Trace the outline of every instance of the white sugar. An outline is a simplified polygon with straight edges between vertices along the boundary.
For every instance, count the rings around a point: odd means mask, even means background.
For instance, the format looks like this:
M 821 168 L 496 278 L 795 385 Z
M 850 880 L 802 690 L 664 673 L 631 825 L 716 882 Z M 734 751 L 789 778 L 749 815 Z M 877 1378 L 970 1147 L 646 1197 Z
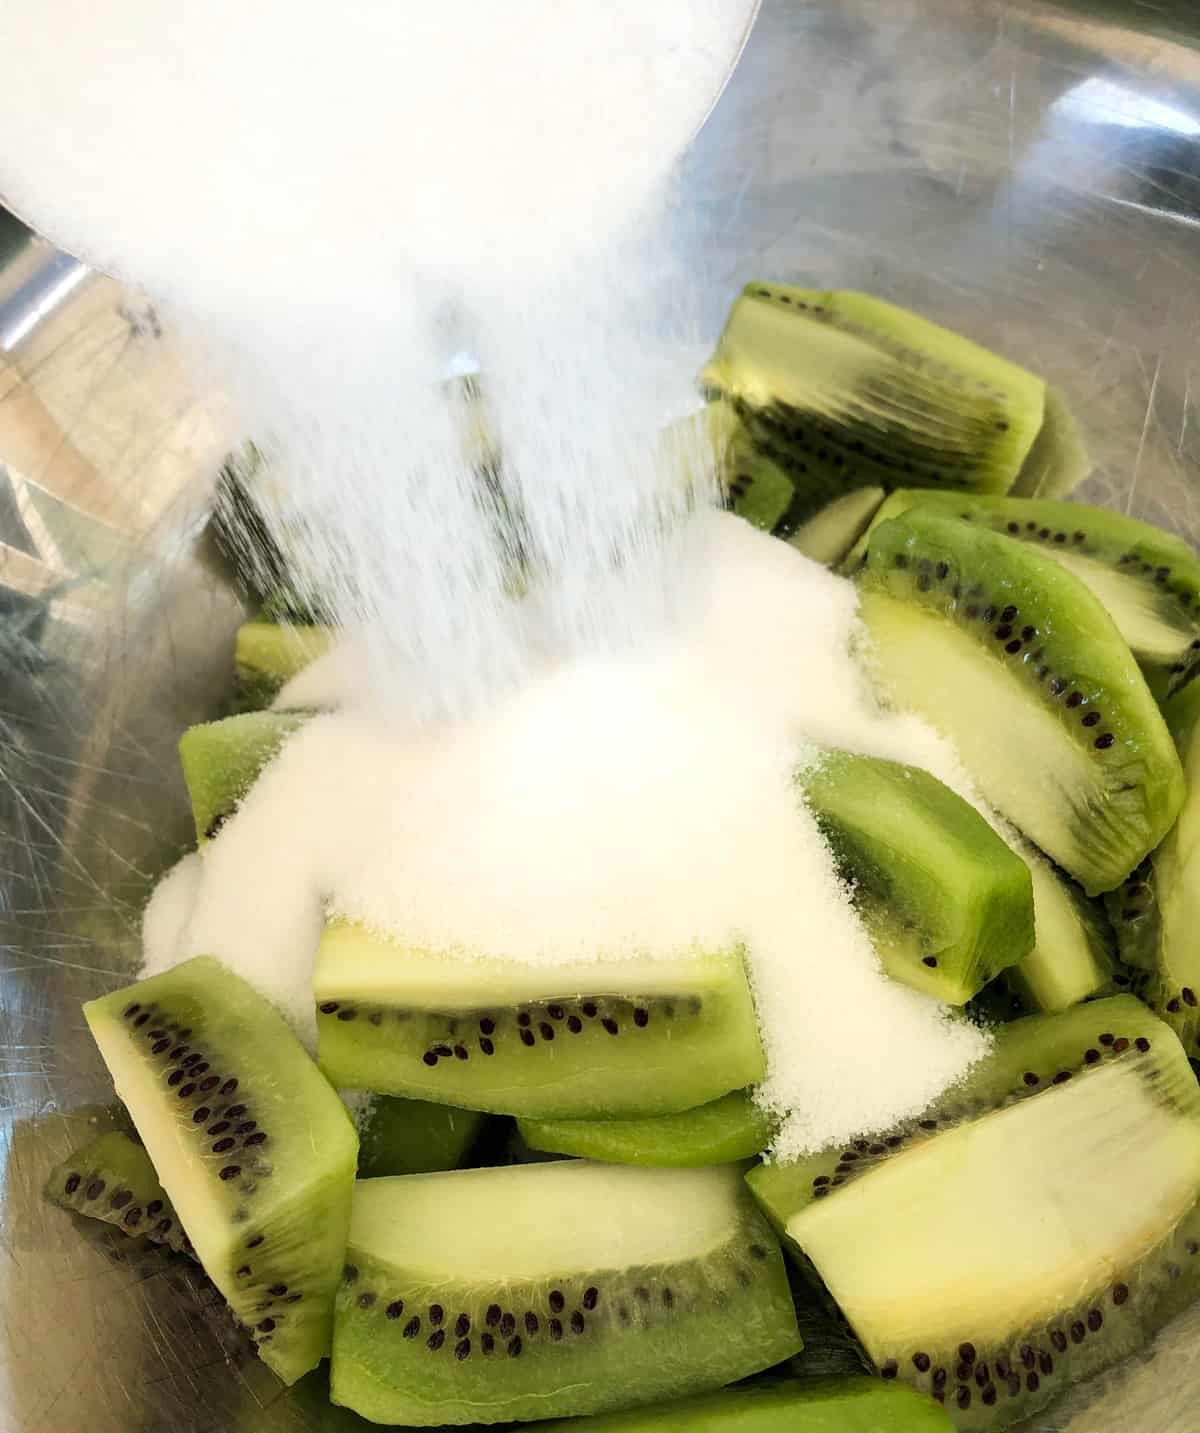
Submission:
M 343 653 L 324 658 L 324 691 L 344 703 L 337 712 L 315 718 L 290 742 L 203 856 L 204 877 L 184 945 L 165 959 L 147 943 L 147 970 L 200 950 L 218 954 L 277 1000 L 311 1041 L 311 967 L 325 905 L 418 943 L 531 962 L 652 958 L 690 947 L 746 942 L 770 1068 L 760 1098 L 787 1118 L 777 1149 L 784 1154 L 882 1127 L 920 1108 L 982 1053 L 984 1037 L 940 1005 L 884 977 L 812 819 L 796 799 L 791 773 L 820 744 L 918 760 L 953 775 L 954 761 L 929 729 L 875 709 L 850 650 L 857 628 L 853 587 L 735 519 L 711 514 L 677 539 L 691 601 L 681 630 L 630 655 L 589 658 L 551 668 L 517 694 L 476 720 L 436 727 L 386 728 L 361 701 L 363 677 Z

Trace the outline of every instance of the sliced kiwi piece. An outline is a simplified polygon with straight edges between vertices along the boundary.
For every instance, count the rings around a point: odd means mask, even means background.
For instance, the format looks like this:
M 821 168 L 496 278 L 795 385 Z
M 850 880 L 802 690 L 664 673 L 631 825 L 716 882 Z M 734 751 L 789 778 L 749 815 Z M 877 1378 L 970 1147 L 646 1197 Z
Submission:
M 1029 869 L 1032 880 L 1035 923 L 1035 944 L 1027 956 L 1000 976 L 1025 1011 L 1059 1012 L 1097 995 L 1114 991 L 1121 982 L 1112 928 L 1101 904 L 1088 898 L 1081 889 L 1029 842 L 1020 841 L 1015 847 Z
M 1108 900 L 1122 958 L 1134 970 L 1137 987 L 1143 999 L 1176 1031 L 1195 1069 L 1200 1073 L 1200 681 L 1193 681 L 1165 704 L 1164 712 L 1184 761 L 1189 793 L 1175 825 L 1159 847 Z
M 235 663 L 240 703 L 243 708 L 255 709 L 269 706 L 283 685 L 331 648 L 336 635 L 332 628 L 320 626 L 298 626 L 259 620 L 247 622 L 238 627 L 235 644 Z
M 996 1429 L 1021 1420 L 1065 1388 L 1137 1349 L 1200 1291 L 1200 1093 L 1175 1034 L 1130 997 L 1115 997 L 1060 1015 L 1020 1020 L 998 1033 L 990 1070 L 966 1077 L 977 1109 L 959 1114 L 943 1104 L 897 1144 L 862 1160 L 839 1159 L 847 1171 L 801 1193 L 790 1213 L 776 1206 L 785 1229 L 835 1298 L 881 1375 L 901 1378 L 945 1401 L 961 1429 Z M 1001 1070 L 1022 1045 L 1026 1070 L 1005 1090 Z
M 756 282 L 747 285 L 734 305 L 701 381 L 733 403 L 755 440 L 797 463 L 797 493 L 869 486 L 919 486 L 1006 492 L 1019 472 L 1043 423 L 1044 381 L 966 339 L 901 308 L 860 293 L 811 290 Z
M 954 743 L 983 796 L 1093 895 L 1115 888 L 1168 831 L 1183 799 L 1184 785 L 1179 759 L 1160 713 L 1119 631 L 1085 584 L 1057 562 L 1017 540 L 918 506 L 874 528 L 859 581 L 862 616 L 872 640 L 872 656 L 883 692 L 898 706 L 919 712 Z
M 906 1386 L 861 1376 L 812 1383 L 785 1379 L 749 1384 L 640 1409 L 603 1414 L 588 1421 L 588 1433 L 952 1433 L 953 1421 L 931 1398 Z M 579 1432 L 577 1423 L 553 1422 L 544 1426 L 558 1433 Z
M 459 1168 L 481 1135 L 487 1116 L 480 1112 L 437 1103 L 379 1095 L 373 1098 L 359 1121 L 358 1178 L 367 1178 L 443 1171 Z
M 885 496 L 884 489 L 877 487 L 865 487 L 845 493 L 831 501 L 799 526 L 790 538 L 791 545 L 810 559 L 831 567 L 841 562 L 866 529 Z
M 775 1132 L 775 1121 L 755 1104 L 749 1091 L 740 1090 L 690 1110 L 648 1118 L 616 1120 L 520 1120 L 517 1127 L 524 1141 L 533 1149 L 617 1163 L 678 1167 L 728 1163 L 757 1155 L 768 1146 Z
M 122 1131 L 112 1131 L 102 1135 L 72 1153 L 51 1172 L 45 1187 L 46 1198 L 59 1206 L 104 1221 L 132 1237 L 141 1236 L 179 1252 L 192 1253 L 192 1247 L 174 1208 L 160 1183 L 146 1150 Z
M 1153 526 L 1108 510 L 1074 503 L 929 493 L 909 489 L 893 493 L 875 515 L 875 525 L 920 505 L 992 529 L 1037 547 L 1082 580 L 1105 608 L 1132 651 L 1158 700 L 1182 686 L 1200 661 L 1200 560 L 1186 542 Z M 861 538 L 852 551 L 851 561 L 862 558 L 866 545 Z
M 762 1079 L 764 1061 L 741 949 L 687 953 L 671 958 L 543 966 L 407 947 L 349 921 L 329 922 L 319 946 L 314 976 L 320 1064 L 335 1085 L 539 1118 L 654 1116 L 690 1108 Z
M 212 839 L 237 808 L 266 765 L 279 753 L 285 743 L 308 719 L 305 714 L 291 712 L 253 711 L 190 727 L 180 739 L 179 750 L 199 843 Z
M 337 1301 L 331 1383 L 333 1400 L 377 1422 L 423 1426 L 576 1415 L 711 1389 L 781 1362 L 800 1347 L 783 1259 L 767 1224 L 746 1195 L 739 1165 L 687 1170 L 647 1169 L 573 1160 L 359 1182 L 356 1186 L 345 1277 Z
M 1052 499 L 1064 497 L 1089 476 L 1092 464 L 1083 434 L 1064 395 L 1052 384 L 1045 387 L 1043 423 L 1009 492 L 1014 497 Z
M 926 771 L 900 763 L 843 752 L 828 752 L 798 776 L 799 787 L 829 844 L 842 875 L 852 885 L 855 901 L 887 974 L 941 1000 L 962 1005 L 1002 969 L 1022 960 L 1034 944 L 1034 914 L 1030 871 L 973 807 Z
M 285 1382 L 292 1382 L 328 1353 L 333 1296 L 343 1256 L 357 1149 L 356 1135 L 346 1109 L 275 1009 L 234 973 L 212 958 L 200 957 L 83 1006 L 87 1022 L 161 1181 L 206 1272 L 254 1337 L 261 1356 Z

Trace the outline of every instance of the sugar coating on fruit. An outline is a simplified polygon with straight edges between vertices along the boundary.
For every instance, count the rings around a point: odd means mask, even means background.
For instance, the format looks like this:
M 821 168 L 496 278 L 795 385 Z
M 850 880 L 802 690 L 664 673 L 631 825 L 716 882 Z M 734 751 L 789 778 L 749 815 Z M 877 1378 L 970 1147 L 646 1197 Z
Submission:
M 745 942 L 769 1065 L 759 1099 L 784 1119 L 775 1150 L 782 1156 L 891 1124 L 921 1108 L 983 1053 L 986 1037 L 926 997 L 884 977 L 816 825 L 797 799 L 792 772 L 821 747 L 840 747 L 918 764 L 963 791 L 964 780 L 948 747 L 920 721 L 878 710 L 851 651 L 858 632 L 853 586 L 728 515 L 704 514 L 677 537 L 676 559 L 690 586 L 687 610 L 674 634 L 626 654 L 555 665 L 485 716 L 443 726 L 384 724 L 360 699 L 365 678 L 340 656 L 321 659 L 343 675 L 340 710 L 315 717 L 289 742 L 206 851 L 193 911 L 174 951 L 147 941 L 147 971 L 200 951 L 216 954 L 275 999 L 310 1042 L 312 958 L 327 909 L 414 944 L 540 964 L 645 959 Z

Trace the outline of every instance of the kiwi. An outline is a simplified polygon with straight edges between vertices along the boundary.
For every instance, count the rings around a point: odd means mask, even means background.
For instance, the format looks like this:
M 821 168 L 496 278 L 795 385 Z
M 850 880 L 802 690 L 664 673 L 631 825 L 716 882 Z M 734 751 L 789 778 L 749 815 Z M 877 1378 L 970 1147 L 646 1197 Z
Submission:
M 1083 434 L 1063 394 L 1051 384 L 1045 386 L 1043 423 L 1010 490 L 1012 497 L 1052 499 L 1064 497 L 1089 476 L 1092 466 Z
M 775 1121 L 755 1104 L 749 1091 L 734 1091 L 715 1101 L 679 1113 L 639 1119 L 544 1120 L 524 1119 L 517 1122 L 520 1135 L 530 1148 L 603 1161 L 654 1166 L 687 1167 L 727 1163 L 757 1155 L 767 1147 L 774 1135 Z
M 331 1081 L 340 1088 L 357 1088 L 536 1118 L 602 1118 L 666 1114 L 698 1105 L 762 1079 L 764 1060 L 741 950 L 685 953 L 675 958 L 543 966 L 410 948 L 349 921 L 328 923 L 319 946 L 314 977 L 320 1064 Z
M 214 959 L 200 956 L 164 973 L 86 1004 L 85 1017 L 161 1182 L 206 1272 L 255 1339 L 260 1355 L 285 1382 L 291 1383 L 328 1353 L 334 1290 L 343 1258 L 357 1148 L 353 1126 L 344 1105 L 318 1072 L 281 1016 L 251 987 Z
M 356 1186 L 345 1275 L 337 1300 L 331 1379 L 332 1399 L 377 1422 L 423 1426 L 576 1415 L 712 1389 L 770 1366 L 795 1353 L 800 1345 L 782 1257 L 771 1230 L 746 1194 L 739 1165 L 687 1170 L 647 1169 L 574 1160 L 363 1181 Z
M 866 529 L 885 496 L 883 488 L 866 487 L 852 490 L 831 501 L 799 526 L 789 540 L 792 546 L 810 559 L 831 567 L 841 562 Z
M 1176 1031 L 1195 1069 L 1200 1073 L 1200 850 L 1200 681 L 1194 681 L 1166 703 L 1164 712 L 1184 760 L 1189 794 L 1174 827 L 1158 848 L 1108 900 L 1122 958 L 1133 971 L 1140 996 Z
M 216 836 L 224 823 L 234 812 L 262 771 L 307 718 L 304 714 L 253 711 L 190 727 L 180 739 L 179 752 L 200 845 Z
M 122 1131 L 110 1131 L 73 1152 L 52 1171 L 45 1186 L 45 1195 L 53 1204 L 109 1223 L 131 1237 L 144 1236 L 177 1252 L 194 1252 L 177 1214 L 161 1186 L 146 1150 Z
M 812 290 L 755 282 L 747 285 L 733 307 L 715 352 L 703 372 L 701 382 L 733 403 L 750 437 L 791 479 L 797 523 L 830 497 L 851 488 L 913 486 L 1006 493 L 1019 472 L 1043 423 L 1044 381 L 966 339 L 901 308 L 863 294 Z
M 858 580 L 862 613 L 883 692 L 898 706 L 919 712 L 954 743 L 982 795 L 1093 895 L 1115 888 L 1169 830 L 1185 794 L 1181 765 L 1163 719 L 1119 631 L 1084 583 L 1057 562 L 1017 540 L 918 506 L 875 527 Z
M 359 1123 L 358 1176 L 364 1178 L 432 1172 L 456 1169 L 462 1164 L 479 1138 L 487 1117 L 479 1112 L 436 1103 L 385 1096 L 374 1096 Z
M 329 649 L 335 640 L 334 630 L 328 627 L 287 625 L 259 620 L 243 623 L 236 633 L 235 658 L 239 704 L 243 710 L 268 707 L 287 682 Z
M 1019 962 L 1034 944 L 1034 914 L 1030 872 L 973 807 L 925 770 L 883 759 L 831 751 L 798 776 L 801 791 L 830 846 L 842 876 L 852 885 L 855 901 L 887 974 L 943 1001 L 962 1005 L 1003 968 Z
M 1200 1291 L 1200 1093 L 1175 1034 L 1132 997 L 1118 995 L 1059 1014 L 1027 1017 L 999 1030 L 991 1054 L 922 1116 L 876 1139 L 747 1176 L 757 1195 L 835 1299 L 882 1376 L 907 1380 L 945 1403 L 962 1429 L 999 1429 L 1028 1416 L 1068 1385 L 1135 1351 Z
M 893 493 L 875 515 L 876 525 L 920 505 L 1035 545 L 1082 580 L 1106 609 L 1135 656 L 1152 690 L 1160 701 L 1183 685 L 1200 660 L 1200 560 L 1186 542 L 1153 526 L 1109 510 L 1072 503 L 929 493 L 911 489 Z M 850 566 L 865 553 L 865 544 L 861 538 L 852 551 Z
M 808 1383 L 787 1379 L 766 1381 L 687 1398 L 649 1408 L 602 1414 L 588 1421 L 588 1433 L 952 1433 L 953 1422 L 931 1398 L 905 1386 L 862 1376 Z M 578 1424 L 552 1422 L 544 1427 L 557 1433 L 578 1432 Z

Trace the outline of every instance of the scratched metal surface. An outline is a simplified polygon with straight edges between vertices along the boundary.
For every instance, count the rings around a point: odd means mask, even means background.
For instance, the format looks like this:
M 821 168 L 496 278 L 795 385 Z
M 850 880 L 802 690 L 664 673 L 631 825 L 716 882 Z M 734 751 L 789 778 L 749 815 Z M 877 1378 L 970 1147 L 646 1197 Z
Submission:
M 203 507 L 221 436 L 197 405 L 151 307 L 0 224 L 0 692 L 0 1427 L 13 1433 L 76 1427 L 99 1433 L 365 1428 L 325 1404 L 319 1375 L 287 1393 L 255 1361 L 189 1266 L 128 1245 L 42 1203 L 43 1176 L 80 1133 L 66 1112 L 112 1096 L 79 1014 L 80 1001 L 124 979 L 134 955 L 139 908 L 154 877 L 182 848 L 189 822 L 173 747 L 183 726 L 214 711 L 227 681 L 239 604 L 202 540 Z M 707 325 L 714 335 L 734 285 L 757 275 L 871 289 L 915 306 L 1038 369 L 1065 391 L 1086 426 L 1097 469 L 1087 496 L 1200 536 L 1195 380 L 1200 329 L 1200 58 L 1191 45 L 1200 23 L 1191 3 L 999 4 L 978 0 L 768 0 L 732 83 L 695 145 L 683 183 L 695 202 Z M 1196 1429 L 1196 1319 L 1180 1324 L 1147 1364 L 1120 1373 L 1090 1411 L 1082 1398 L 1040 1420 L 1039 1429 Z

